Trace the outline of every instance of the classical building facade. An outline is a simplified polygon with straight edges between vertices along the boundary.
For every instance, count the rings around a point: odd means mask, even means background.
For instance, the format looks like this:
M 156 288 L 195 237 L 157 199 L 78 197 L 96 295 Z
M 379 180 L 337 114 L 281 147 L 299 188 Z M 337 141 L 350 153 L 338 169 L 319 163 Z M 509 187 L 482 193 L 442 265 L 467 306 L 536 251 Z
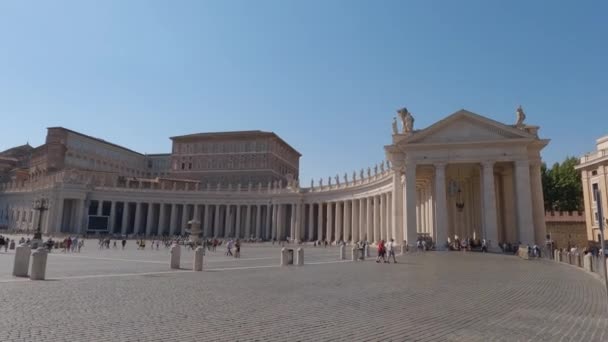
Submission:
M 103 232 L 119 234 L 160 235 L 182 234 L 192 218 L 201 221 L 204 237 L 228 237 L 270 239 L 349 241 L 391 239 L 413 245 L 421 237 L 433 239 L 440 247 L 451 238 L 486 238 L 495 249 L 498 242 L 543 243 L 546 237 L 540 169 L 540 152 L 549 141 L 538 137 L 538 127 L 525 124 L 523 110 L 518 108 L 516 125 L 506 125 L 463 109 L 424 129 L 414 129 L 414 118 L 405 108 L 399 111 L 401 126 L 394 120 L 391 144 L 384 147 L 387 160 L 373 167 L 311 183 L 309 187 L 302 187 L 298 180 L 298 153 L 272 133 L 255 132 L 237 132 L 244 140 L 225 149 L 213 145 L 225 137 L 220 133 L 173 137 L 173 154 L 147 156 L 125 149 L 112 155 L 80 153 L 76 146 L 69 147 L 70 133 L 80 140 L 83 136 L 70 131 L 61 132 L 60 146 L 46 146 L 47 156 L 30 167 L 31 177 L 24 181 L 13 180 L 0 185 L 0 223 L 12 229 L 34 230 L 40 216 L 32 209 L 32 200 L 43 197 L 49 200 L 49 209 L 41 216 L 44 233 L 70 233 Z M 279 168 L 269 170 L 277 177 L 264 183 L 256 177 L 268 166 L 251 161 L 264 160 L 264 156 L 280 161 Z M 248 171 L 233 170 L 235 159 L 215 169 L 208 166 L 209 153 L 218 153 L 223 161 L 228 156 L 237 156 L 236 165 Z M 155 160 L 169 166 L 169 170 L 153 167 Z M 224 172 L 231 173 L 227 186 L 220 178 Z M 109 150 L 118 146 L 102 141 Z M 151 176 L 168 172 L 167 177 Z
M 596 151 L 588 153 L 581 157 L 579 163 L 576 167 L 581 173 L 587 230 L 587 236 L 589 241 L 600 241 L 599 234 L 599 222 L 600 204 L 604 218 L 608 213 L 608 136 L 604 136 L 596 140 Z

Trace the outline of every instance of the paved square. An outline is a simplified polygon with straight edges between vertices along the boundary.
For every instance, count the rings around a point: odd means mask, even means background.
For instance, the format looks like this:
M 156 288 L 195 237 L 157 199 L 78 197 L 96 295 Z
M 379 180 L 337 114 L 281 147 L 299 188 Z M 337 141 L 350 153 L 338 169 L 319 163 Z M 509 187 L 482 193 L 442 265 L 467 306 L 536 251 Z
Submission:
M 99 250 L 94 240 L 88 240 L 82 253 L 66 254 L 54 251 L 49 257 L 46 282 L 37 282 L 11 277 L 13 253 L 0 254 L 0 301 L 2 305 L 0 324 L 3 341 L 357 341 L 502 341 L 547 340 L 604 341 L 608 339 L 608 313 L 604 287 L 594 277 L 572 267 L 544 261 L 524 261 L 511 256 L 472 253 L 430 252 L 398 257 L 399 264 L 377 264 L 371 260 L 363 262 L 339 262 L 337 248 L 305 247 L 305 266 L 279 268 L 279 247 L 268 244 L 243 247 L 241 259 L 225 257 L 223 247 L 205 256 L 205 272 L 191 272 L 193 252 L 182 250 L 182 271 L 169 270 L 168 249 L 138 251 L 130 240 L 125 250 Z

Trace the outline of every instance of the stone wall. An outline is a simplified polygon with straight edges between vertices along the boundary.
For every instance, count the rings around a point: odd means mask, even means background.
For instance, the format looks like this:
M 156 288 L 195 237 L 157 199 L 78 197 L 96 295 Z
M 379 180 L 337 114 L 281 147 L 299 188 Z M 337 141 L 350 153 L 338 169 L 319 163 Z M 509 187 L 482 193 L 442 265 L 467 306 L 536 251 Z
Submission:
M 585 218 L 584 213 L 572 212 L 547 212 L 545 215 L 545 219 L 547 232 L 551 237 L 555 244 L 555 248 L 566 248 L 575 246 L 582 247 L 588 246 Z

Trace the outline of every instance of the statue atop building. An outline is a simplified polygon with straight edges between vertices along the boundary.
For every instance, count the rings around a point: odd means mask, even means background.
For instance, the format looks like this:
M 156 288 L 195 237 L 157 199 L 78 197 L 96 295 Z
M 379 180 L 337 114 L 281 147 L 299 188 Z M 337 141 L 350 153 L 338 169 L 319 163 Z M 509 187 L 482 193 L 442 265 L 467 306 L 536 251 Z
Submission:
M 400 133 L 398 131 L 398 126 L 397 122 L 396 117 L 393 117 L 392 128 L 393 135 Z
M 403 133 L 406 134 L 411 134 L 413 131 L 414 122 L 414 118 L 410 112 L 409 112 L 406 107 L 402 108 L 397 111 L 400 118 L 402 122 L 403 129 Z
M 526 116 L 521 105 L 517 108 L 516 113 L 516 115 L 517 121 L 515 125 L 516 127 L 521 129 L 522 128 L 525 126 L 524 122 L 526 118 Z

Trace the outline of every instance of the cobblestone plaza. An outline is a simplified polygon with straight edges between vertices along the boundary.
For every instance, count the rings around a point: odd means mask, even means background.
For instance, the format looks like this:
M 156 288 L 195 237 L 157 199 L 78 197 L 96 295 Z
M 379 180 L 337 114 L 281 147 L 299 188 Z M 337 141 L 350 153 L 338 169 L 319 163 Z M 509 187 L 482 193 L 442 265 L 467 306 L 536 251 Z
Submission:
M 0 301 L 3 307 L 0 328 L 3 341 L 334 341 L 539 341 L 605 341 L 608 337 L 608 313 L 604 287 L 593 276 L 569 266 L 540 260 L 524 261 L 513 256 L 460 252 L 424 252 L 398 256 L 398 264 L 376 264 L 371 258 L 363 262 L 339 261 L 337 248 L 305 246 L 305 266 L 279 267 L 279 247 L 268 244 L 244 245 L 241 260 L 224 256 L 224 248 L 206 254 L 204 273 L 192 272 L 193 251 L 182 251 L 182 270 L 170 271 L 168 250 L 161 246 L 159 250 L 137 250 L 134 241 L 129 241 L 126 249 L 99 250 L 94 240 L 88 240 L 82 253 L 67 254 L 54 251 L 48 257 L 47 281 L 38 282 L 10 276 L 13 258 L 12 251 L 0 254 Z

